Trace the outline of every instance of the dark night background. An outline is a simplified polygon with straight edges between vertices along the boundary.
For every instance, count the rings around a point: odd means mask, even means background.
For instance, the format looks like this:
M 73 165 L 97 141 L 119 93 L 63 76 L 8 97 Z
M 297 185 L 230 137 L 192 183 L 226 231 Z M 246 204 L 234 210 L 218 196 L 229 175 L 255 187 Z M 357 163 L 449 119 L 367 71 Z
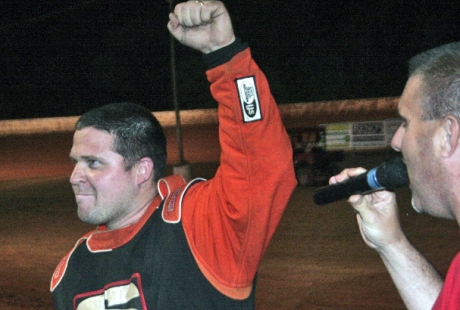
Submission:
M 0 19 L 0 103 L 1 119 L 11 119 L 79 115 L 92 107 L 115 101 L 134 101 L 144 105 L 153 111 L 173 110 L 170 70 L 170 39 L 166 26 L 168 19 L 169 5 L 166 0 L 88 1 L 63 0 L 59 1 L 2 1 Z M 268 76 L 275 97 L 279 103 L 286 103 L 391 96 L 398 96 L 402 91 L 406 78 L 406 62 L 412 56 L 426 49 L 457 40 L 460 23 L 460 7 L 456 1 L 433 1 L 295 0 L 291 1 L 273 0 L 255 1 L 227 0 L 226 5 L 231 14 L 236 34 L 250 44 L 254 58 Z M 200 54 L 176 44 L 178 96 L 181 109 L 216 107 L 209 93 Z

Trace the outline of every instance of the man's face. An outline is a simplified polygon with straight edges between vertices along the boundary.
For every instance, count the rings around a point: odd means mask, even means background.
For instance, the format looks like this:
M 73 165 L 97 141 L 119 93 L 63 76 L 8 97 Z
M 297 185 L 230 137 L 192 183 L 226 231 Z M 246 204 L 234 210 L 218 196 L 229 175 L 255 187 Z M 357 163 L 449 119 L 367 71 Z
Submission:
M 445 192 L 446 187 L 443 187 L 443 174 L 444 170 L 440 158 L 435 138 L 436 132 L 440 126 L 440 121 L 436 120 L 423 120 L 423 112 L 421 104 L 421 81 L 419 77 L 413 76 L 408 81 L 398 104 L 398 110 L 404 121 L 393 137 L 392 142 L 392 147 L 396 150 L 402 152 L 407 168 L 413 197 L 413 202 L 416 209 L 438 217 L 453 218 L 452 212 L 448 211 Z
M 123 157 L 113 150 L 113 136 L 104 131 L 98 130 L 92 127 L 87 127 L 75 132 L 70 156 L 75 165 L 70 179 L 78 207 L 78 215 L 81 220 L 88 223 L 98 225 L 106 223 L 108 227 L 115 226 L 122 221 L 132 209 L 137 191 L 134 169 L 126 171 Z

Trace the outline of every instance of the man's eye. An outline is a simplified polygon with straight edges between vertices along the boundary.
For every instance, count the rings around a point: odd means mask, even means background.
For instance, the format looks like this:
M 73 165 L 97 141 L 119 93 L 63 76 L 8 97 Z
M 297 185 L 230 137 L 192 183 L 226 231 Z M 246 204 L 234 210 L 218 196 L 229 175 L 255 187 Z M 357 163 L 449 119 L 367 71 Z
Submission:
M 88 160 L 88 166 L 92 168 L 96 167 L 101 163 L 97 160 Z

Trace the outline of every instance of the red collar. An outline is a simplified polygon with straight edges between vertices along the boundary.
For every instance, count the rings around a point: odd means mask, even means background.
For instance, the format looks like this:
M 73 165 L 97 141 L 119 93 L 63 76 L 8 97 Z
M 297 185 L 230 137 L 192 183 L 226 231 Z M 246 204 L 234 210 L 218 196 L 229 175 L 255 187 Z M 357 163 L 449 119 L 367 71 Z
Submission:
M 87 239 L 87 243 L 88 249 L 92 252 L 106 251 L 110 251 L 115 248 L 119 247 L 125 244 L 131 240 L 140 230 L 153 213 L 154 213 L 161 203 L 162 199 L 158 194 L 148 208 L 142 217 L 138 222 L 122 228 L 113 230 L 107 230 L 107 226 L 103 225 L 98 226 L 94 232 L 90 233 Z

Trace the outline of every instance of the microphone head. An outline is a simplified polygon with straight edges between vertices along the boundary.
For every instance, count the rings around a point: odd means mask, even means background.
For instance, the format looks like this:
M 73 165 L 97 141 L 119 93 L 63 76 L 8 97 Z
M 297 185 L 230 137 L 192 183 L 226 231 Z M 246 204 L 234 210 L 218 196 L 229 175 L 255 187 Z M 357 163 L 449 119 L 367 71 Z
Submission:
M 393 189 L 405 186 L 409 183 L 409 179 L 406 166 L 402 158 L 400 157 L 395 157 L 384 162 L 377 168 L 376 173 L 376 177 L 378 181 L 381 186 L 387 189 Z

